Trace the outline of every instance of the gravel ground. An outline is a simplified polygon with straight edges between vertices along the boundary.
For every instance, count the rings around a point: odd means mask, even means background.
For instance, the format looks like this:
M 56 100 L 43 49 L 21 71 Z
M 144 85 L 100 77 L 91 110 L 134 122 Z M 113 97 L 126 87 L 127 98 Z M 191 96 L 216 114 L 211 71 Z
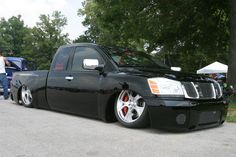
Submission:
M 222 126 L 215 128 L 185 133 L 173 133 L 149 128 L 145 129 L 128 129 L 123 127 L 118 123 L 110 123 L 110 124 L 97 120 L 70 115 L 51 111 L 36 109 L 29 109 L 18 105 L 9 100 L 9 101 L 0 100 L 0 157 L 87 157 L 91 156 L 100 157 L 121 157 L 125 156 L 146 157 L 167 156 L 182 157 L 198 157 L 202 156 L 213 157 L 219 157 L 223 156 L 232 157 L 236 157 L 236 124 L 230 123 L 226 123 Z

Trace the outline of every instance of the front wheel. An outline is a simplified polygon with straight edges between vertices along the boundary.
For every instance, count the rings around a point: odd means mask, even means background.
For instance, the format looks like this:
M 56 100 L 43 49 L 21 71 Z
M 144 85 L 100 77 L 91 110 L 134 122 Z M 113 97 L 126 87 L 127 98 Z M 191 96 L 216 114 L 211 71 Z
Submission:
M 130 128 L 137 128 L 146 127 L 149 123 L 149 119 L 148 115 L 147 106 L 143 98 L 139 94 L 134 92 L 130 90 L 123 90 L 119 95 L 116 101 L 114 111 L 115 109 L 115 115 L 118 121 L 123 125 Z
M 33 107 L 33 99 L 31 91 L 27 86 L 22 86 L 21 91 L 21 102 L 23 106 L 28 107 Z

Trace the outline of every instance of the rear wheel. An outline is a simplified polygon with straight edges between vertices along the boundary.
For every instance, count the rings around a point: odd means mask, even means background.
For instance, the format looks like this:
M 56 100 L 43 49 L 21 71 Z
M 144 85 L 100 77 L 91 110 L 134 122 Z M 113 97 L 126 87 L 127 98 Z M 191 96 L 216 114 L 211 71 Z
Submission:
M 134 92 L 130 90 L 123 90 L 119 95 L 115 104 L 115 113 L 116 117 L 121 124 L 127 127 L 134 128 L 146 127 L 149 123 L 149 119 L 148 115 L 147 106 L 143 98 L 139 94 Z
M 23 106 L 28 107 L 33 107 L 33 99 L 32 94 L 30 90 L 27 86 L 22 86 L 21 91 L 21 102 Z

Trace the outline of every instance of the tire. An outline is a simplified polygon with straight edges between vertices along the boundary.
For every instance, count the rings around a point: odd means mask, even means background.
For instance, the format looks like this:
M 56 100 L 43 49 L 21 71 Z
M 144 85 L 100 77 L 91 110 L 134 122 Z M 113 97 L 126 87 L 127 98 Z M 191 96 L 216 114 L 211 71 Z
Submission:
M 148 113 L 147 106 L 143 98 L 139 94 L 134 92 L 130 90 L 123 90 L 119 95 L 115 103 L 114 107 L 115 115 L 118 121 L 124 126 L 130 128 L 140 128 L 147 127 L 149 124 L 149 118 Z
M 21 99 L 20 103 L 24 106 L 30 108 L 34 107 L 34 105 L 33 105 L 35 100 L 34 99 L 32 95 L 31 91 L 28 87 L 23 85 L 21 89 L 21 94 L 20 92 Z

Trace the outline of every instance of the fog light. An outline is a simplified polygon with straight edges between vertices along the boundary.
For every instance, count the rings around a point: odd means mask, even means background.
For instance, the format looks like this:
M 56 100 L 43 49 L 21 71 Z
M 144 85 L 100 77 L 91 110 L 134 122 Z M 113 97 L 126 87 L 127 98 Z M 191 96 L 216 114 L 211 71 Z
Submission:
M 176 118 L 177 125 L 178 124 L 183 125 L 186 121 L 186 115 L 184 114 L 179 114 Z

